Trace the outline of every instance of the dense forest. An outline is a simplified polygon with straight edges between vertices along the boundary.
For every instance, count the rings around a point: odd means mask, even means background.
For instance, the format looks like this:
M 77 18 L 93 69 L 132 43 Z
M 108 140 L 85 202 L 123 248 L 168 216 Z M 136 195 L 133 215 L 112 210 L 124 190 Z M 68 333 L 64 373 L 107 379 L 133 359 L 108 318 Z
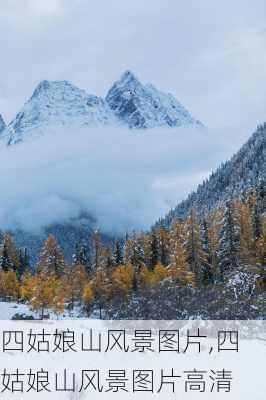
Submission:
M 203 183 L 198 186 L 197 190 L 191 193 L 188 198 L 180 203 L 166 215 L 166 217 L 159 221 L 158 224 L 170 225 L 175 218 L 186 218 L 192 207 L 200 215 L 206 215 L 219 206 L 227 201 L 245 194 L 255 188 L 260 188 L 265 189 L 266 169 L 266 123 L 258 126 L 256 130 L 250 138 L 231 159 L 221 164 L 219 168 L 210 175 Z M 266 201 L 264 198 L 264 208 Z
M 50 235 L 44 243 L 37 265 L 30 266 L 27 249 L 18 249 L 9 233 L 5 232 L 0 251 L 0 294 L 2 301 L 24 302 L 42 318 L 47 318 L 51 314 L 59 316 L 78 309 L 80 316 L 114 319 L 178 319 L 197 318 L 220 319 L 248 319 L 265 317 L 266 291 L 266 233 L 265 192 L 263 184 L 239 197 L 232 199 L 203 217 L 192 208 L 185 219 L 174 219 L 170 225 L 158 224 L 149 232 L 129 235 L 123 240 L 117 240 L 108 245 L 102 240 L 100 230 L 95 230 L 91 243 L 86 246 L 76 243 L 76 250 L 71 263 L 66 263 L 63 252 L 55 237 Z

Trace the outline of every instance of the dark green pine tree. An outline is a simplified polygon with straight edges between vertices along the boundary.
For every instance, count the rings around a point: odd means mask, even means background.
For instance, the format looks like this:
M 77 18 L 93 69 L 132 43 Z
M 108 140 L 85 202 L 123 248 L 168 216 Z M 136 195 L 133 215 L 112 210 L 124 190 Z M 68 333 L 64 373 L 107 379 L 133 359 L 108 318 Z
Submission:
M 136 266 L 134 269 L 133 281 L 132 288 L 134 294 L 135 292 L 135 295 L 138 291 L 138 277 L 137 279 L 139 269 L 140 267 L 136 269 Z
M 220 233 L 220 237 L 218 255 L 218 262 L 221 274 L 228 270 L 235 269 L 238 265 L 237 256 L 239 244 L 239 237 L 234 224 L 233 207 L 231 201 L 228 201 L 225 206 L 224 214 L 222 223 L 222 227 Z
M 153 270 L 158 263 L 159 261 L 159 243 L 155 232 L 153 231 L 151 235 L 151 249 L 150 262 L 149 264 L 151 269 Z
M 138 268 L 145 264 L 145 257 L 144 253 L 143 244 L 141 240 L 141 238 L 137 238 L 135 234 L 135 232 L 133 238 L 129 240 L 131 244 L 130 255 L 128 261 L 133 265 Z
M 6 244 L 5 241 L 2 245 L 0 259 L 0 270 L 2 270 L 5 272 L 12 270 L 14 270 L 14 265 L 11 260 L 11 259 L 8 253 L 8 249 Z
M 255 240 L 259 238 L 261 234 L 261 217 L 264 212 L 265 212 L 266 208 L 266 202 L 265 187 L 265 183 L 261 182 L 259 182 L 256 189 L 256 203 L 255 203 L 252 217 L 253 223 L 253 228 L 254 236 Z
M 123 253 L 121 243 L 119 240 L 116 240 L 115 243 L 113 255 L 114 263 L 115 266 L 122 265 L 123 265 L 124 260 L 123 257 Z
M 26 271 L 30 269 L 30 263 L 27 248 L 25 248 L 19 250 L 19 262 L 17 270 L 17 276 L 19 281 L 21 281 L 21 279 L 25 273 Z
M 169 248 L 167 244 L 166 237 L 166 230 L 165 228 L 161 228 L 161 231 L 159 243 L 160 260 L 162 264 L 162 265 L 167 266 L 169 263 Z
M 76 265 L 80 265 L 84 266 L 88 274 L 89 273 L 91 272 L 91 262 L 90 251 L 89 247 L 84 245 L 76 244 L 75 249 L 75 253 L 73 256 L 73 264 Z
M 209 240 L 209 234 L 208 225 L 206 219 L 203 219 L 201 226 L 201 232 L 202 248 L 206 256 L 202 265 L 201 271 L 202 279 L 203 283 L 210 284 L 208 283 L 213 283 L 214 279 L 214 276 L 211 264 L 211 256 Z

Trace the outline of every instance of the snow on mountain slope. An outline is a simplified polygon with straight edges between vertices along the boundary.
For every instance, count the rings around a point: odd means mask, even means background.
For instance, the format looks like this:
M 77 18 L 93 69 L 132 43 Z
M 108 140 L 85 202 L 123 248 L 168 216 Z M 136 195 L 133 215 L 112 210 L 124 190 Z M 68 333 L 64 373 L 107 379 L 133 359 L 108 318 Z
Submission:
M 183 106 L 170 94 L 166 94 L 159 91 L 151 85 L 143 85 L 130 71 L 126 71 L 122 76 L 120 80 L 114 83 L 114 84 L 107 94 L 106 101 L 122 123 L 125 123 L 130 128 L 151 128 L 161 126 L 178 126 L 192 124 L 203 126 L 200 122 L 195 120 Z
M 3 132 L 6 127 L 6 125 L 3 119 L 1 113 L 0 116 L 0 134 Z
M 170 226 L 173 220 L 186 217 L 189 211 L 193 207 L 200 214 L 205 214 L 209 212 L 219 205 L 223 204 L 230 199 L 240 197 L 248 191 L 255 189 L 261 198 L 261 213 L 266 213 L 266 123 L 258 127 L 251 137 L 231 159 L 220 166 L 216 171 L 211 174 L 209 178 L 199 185 L 196 191 L 191 193 L 188 198 L 179 204 L 167 214 L 165 218 L 161 219 L 158 223 Z
M 32 96 L 15 118 L 8 126 L 4 133 L 7 136 L 8 144 L 12 144 L 21 141 L 25 134 L 34 131 L 44 131 L 49 127 L 53 127 L 76 124 L 79 126 L 87 125 L 88 126 L 96 126 L 109 124 L 114 122 L 114 117 L 107 104 L 102 98 L 89 94 L 66 81 L 49 81 L 43 80 L 36 88 Z
M 41 81 L 30 98 L 12 122 L 6 127 L 0 122 L 0 129 L 1 137 L 5 139 L 8 145 L 16 143 L 28 137 L 45 133 L 48 129 L 65 126 L 79 127 L 84 126 L 92 127 L 99 126 L 114 126 L 121 125 L 131 128 L 151 128 L 164 126 L 171 127 L 177 127 L 185 125 L 202 126 L 200 122 L 193 119 L 187 110 L 170 94 L 164 94 L 151 85 L 143 85 L 131 72 L 127 71 L 122 75 L 121 79 L 114 84 L 107 94 L 106 99 L 88 94 L 67 81 Z

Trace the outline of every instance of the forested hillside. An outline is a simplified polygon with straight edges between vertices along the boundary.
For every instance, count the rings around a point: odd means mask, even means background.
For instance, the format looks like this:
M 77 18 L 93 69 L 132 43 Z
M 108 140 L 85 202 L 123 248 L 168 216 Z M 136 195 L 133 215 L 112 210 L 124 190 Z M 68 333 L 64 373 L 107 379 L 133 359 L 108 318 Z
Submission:
M 215 319 L 265 318 L 266 284 L 266 216 L 261 212 L 265 196 L 262 192 L 250 191 L 242 202 L 238 199 L 228 201 L 224 207 L 218 208 L 204 218 L 199 218 L 195 210 L 191 209 L 187 218 L 182 221 L 174 220 L 170 227 L 158 226 L 149 233 L 134 235 L 122 242 L 117 240 L 112 246 L 106 246 L 103 242 L 99 231 L 94 232 L 91 247 L 77 244 L 72 263 L 67 265 L 63 252 L 54 236 L 50 235 L 44 243 L 34 273 L 29 268 L 27 251 L 18 250 L 9 234 L 5 234 L 1 248 L 0 267 L 0 295 L 3 301 L 27 302 L 33 310 L 39 312 L 41 318 L 52 312 L 59 315 L 78 308 L 81 317 L 95 315 L 101 318 L 164 319 L 204 318 Z
M 51 313 L 58 315 L 76 309 L 80 316 L 94 316 L 112 319 L 183 319 L 187 318 L 238 319 L 265 318 L 266 290 L 266 249 L 265 144 L 266 124 L 257 129 L 251 138 L 231 160 L 223 165 L 186 200 L 153 227 L 150 232 L 131 234 L 123 240 L 105 241 L 99 230 L 93 231 L 87 241 L 78 241 L 72 254 L 72 261 L 68 262 L 55 236 L 50 234 L 44 242 L 36 265 L 30 265 L 28 249 L 18 249 L 9 232 L 4 234 L 0 252 L 0 294 L 2 301 L 25 302 L 43 318 Z
M 256 131 L 251 137 L 246 144 L 244 144 L 237 154 L 234 155 L 231 160 L 224 163 L 205 181 L 198 187 L 197 191 L 193 192 L 187 199 L 179 204 L 163 219 L 158 223 L 168 225 L 176 218 L 183 218 L 188 215 L 190 209 L 193 208 L 201 215 L 206 214 L 220 205 L 224 205 L 227 200 L 240 197 L 246 193 L 251 189 L 255 189 L 259 193 L 260 191 L 265 192 L 266 172 L 266 123 L 258 127 Z M 263 205 L 265 211 L 265 196 Z

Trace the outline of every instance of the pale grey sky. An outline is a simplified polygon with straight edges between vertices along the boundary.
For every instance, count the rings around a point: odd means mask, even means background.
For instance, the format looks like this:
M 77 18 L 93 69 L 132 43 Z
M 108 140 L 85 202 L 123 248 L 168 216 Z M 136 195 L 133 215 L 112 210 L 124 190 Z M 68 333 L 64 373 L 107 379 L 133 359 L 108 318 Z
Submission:
M 36 141 L 1 150 L 2 170 L 0 181 L 5 190 L 0 197 L 0 227 L 21 226 L 28 229 L 77 216 L 84 209 L 96 217 L 105 230 L 122 232 L 131 228 L 146 228 L 180 201 L 223 161 L 229 158 L 251 134 L 258 124 L 266 120 L 266 0 L 133 0 L 2 0 L 0 4 L 0 112 L 8 122 L 20 109 L 41 79 L 68 80 L 90 93 L 104 96 L 111 85 L 127 69 L 132 70 L 142 81 L 153 83 L 158 89 L 171 92 L 192 114 L 209 128 L 206 132 L 188 132 L 182 128 L 141 133 L 140 135 L 114 131 L 67 131 L 45 136 Z
M 30 95 L 40 80 L 66 79 L 89 92 L 100 95 L 104 95 L 114 80 L 118 78 L 125 69 L 131 69 L 143 82 L 150 82 L 162 90 L 172 92 L 191 112 L 195 116 L 211 128 L 233 129 L 235 135 L 241 135 L 246 138 L 258 123 L 266 120 L 266 4 L 265 0 L 225 0 L 221 1 L 207 0 L 96 0 L 5 0 L 0 3 L 0 46 L 1 50 L 0 71 L 0 112 L 8 122 L 13 117 Z

